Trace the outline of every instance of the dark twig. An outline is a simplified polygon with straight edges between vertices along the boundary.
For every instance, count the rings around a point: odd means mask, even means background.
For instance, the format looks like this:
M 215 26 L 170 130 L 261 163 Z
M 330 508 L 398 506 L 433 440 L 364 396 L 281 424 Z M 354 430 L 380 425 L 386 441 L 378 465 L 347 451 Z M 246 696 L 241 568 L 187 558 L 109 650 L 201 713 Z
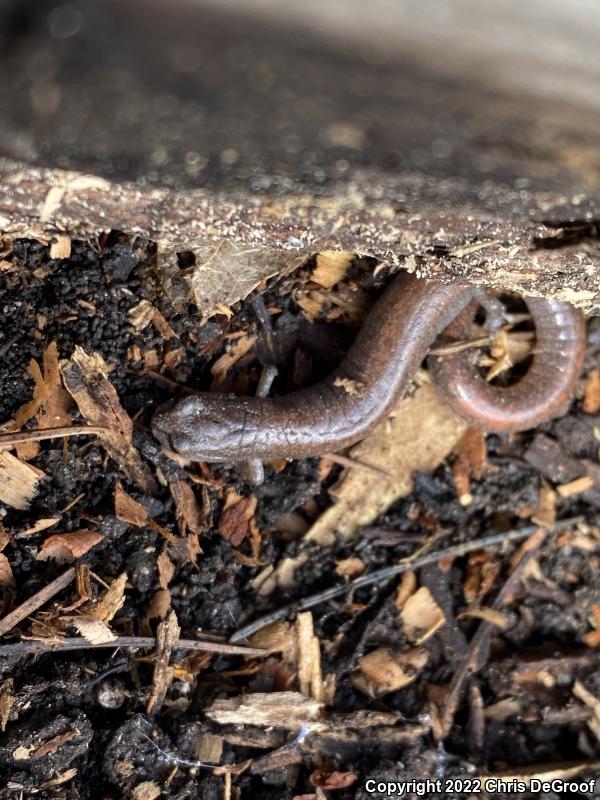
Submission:
M 284 606 L 269 613 L 238 630 L 230 638 L 229 642 L 237 642 L 247 639 L 259 630 L 270 624 L 321 604 L 339 596 L 373 584 L 384 583 L 408 570 L 413 570 L 442 559 L 459 557 L 476 550 L 498 547 L 506 543 L 522 540 L 539 530 L 539 526 L 528 526 L 503 533 L 470 541 L 417 557 L 410 557 L 393 566 L 380 569 L 347 583 L 338 584 L 330 588 Z M 567 529 L 582 521 L 583 517 L 577 516 L 556 522 L 551 530 L 560 530 Z
M 15 609 L 0 620 L 0 636 L 3 636 L 31 614 L 43 605 L 50 599 L 69 585 L 75 577 L 75 568 L 71 567 L 54 580 L 28 599 Z
M 14 655 L 34 655 L 52 652 L 61 652 L 85 649 L 108 648 L 153 648 L 156 644 L 156 637 L 126 636 L 121 636 L 109 641 L 98 643 L 92 643 L 81 637 L 67 637 L 61 640 L 26 640 L 8 644 L 0 645 L 0 657 Z M 180 639 L 174 644 L 173 649 L 192 650 L 227 655 L 262 656 L 268 652 L 264 649 L 232 644 L 190 639 Z
M 492 623 L 484 620 L 480 624 L 469 645 L 469 650 L 452 677 L 444 702 L 444 711 L 442 719 L 442 739 L 447 736 L 453 724 L 455 715 L 467 679 L 480 670 L 487 660 L 490 642 L 494 627 Z M 534 531 L 525 545 L 526 551 L 521 559 L 509 576 L 492 605 L 492 609 L 499 610 L 513 594 L 523 574 L 525 567 L 537 553 L 548 532 L 538 527 Z
M 108 429 L 100 426 L 63 426 L 51 428 L 39 429 L 25 431 L 4 433 L 0 433 L 0 450 L 11 448 L 19 444 L 34 441 L 39 441 L 57 438 L 63 438 L 81 435 L 96 435 L 100 436 L 106 433 Z

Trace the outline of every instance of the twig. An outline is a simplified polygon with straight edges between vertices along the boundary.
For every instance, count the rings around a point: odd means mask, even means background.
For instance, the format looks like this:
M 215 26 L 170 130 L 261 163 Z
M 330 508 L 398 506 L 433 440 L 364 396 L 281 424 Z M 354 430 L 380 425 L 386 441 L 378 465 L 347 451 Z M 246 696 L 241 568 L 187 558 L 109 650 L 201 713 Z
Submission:
M 71 567 L 49 584 L 25 601 L 19 606 L 0 620 L 0 636 L 4 635 L 13 628 L 71 583 L 75 576 L 75 568 Z
M 539 530 L 539 526 L 529 526 L 499 534 L 474 540 L 423 555 L 417 558 L 410 557 L 393 566 L 384 568 L 362 576 L 348 583 L 338 584 L 330 588 L 293 602 L 271 612 L 238 630 L 229 638 L 230 643 L 246 639 L 259 630 L 272 623 L 306 610 L 339 596 L 376 583 L 383 583 L 408 570 L 412 570 L 445 558 L 459 557 L 475 550 L 484 549 L 500 546 L 508 542 L 518 541 L 526 538 Z M 562 530 L 573 526 L 582 521 L 581 515 L 556 522 L 550 530 Z
M 429 355 L 442 356 L 458 353 L 466 350 L 485 346 L 491 344 L 491 340 L 489 336 L 484 336 L 476 338 L 442 345 L 433 348 L 429 351 Z
M 348 468 L 360 470 L 391 481 L 394 477 L 388 472 L 382 469 L 355 459 L 336 453 L 326 453 L 323 457 L 330 460 L 335 463 Z
M 156 637 L 126 636 L 120 636 L 110 641 L 99 643 L 92 643 L 81 637 L 67 637 L 61 640 L 26 640 L 8 644 L 0 645 L 0 657 L 14 655 L 34 655 L 46 653 L 103 648 L 151 648 L 156 646 Z M 191 650 L 205 652 L 213 652 L 217 654 L 229 655 L 261 656 L 267 654 L 268 650 L 248 646 L 189 639 L 180 639 L 174 644 L 173 649 Z
M 62 426 L 58 427 L 6 433 L 0 433 L 0 450 L 11 448 L 19 444 L 34 441 L 40 441 L 55 438 L 63 438 L 81 435 L 101 435 L 106 433 L 108 428 L 100 426 Z
M 444 702 L 444 712 L 442 718 L 442 739 L 447 736 L 452 726 L 466 680 L 480 670 L 487 660 L 489 645 L 494 626 L 489 622 L 484 620 L 480 624 L 469 645 L 469 650 L 459 666 L 453 674 Z M 507 579 L 492 605 L 492 609 L 499 610 L 513 593 L 523 574 L 525 567 L 536 554 L 547 535 L 548 531 L 537 527 L 524 546 L 526 551 L 521 559 Z

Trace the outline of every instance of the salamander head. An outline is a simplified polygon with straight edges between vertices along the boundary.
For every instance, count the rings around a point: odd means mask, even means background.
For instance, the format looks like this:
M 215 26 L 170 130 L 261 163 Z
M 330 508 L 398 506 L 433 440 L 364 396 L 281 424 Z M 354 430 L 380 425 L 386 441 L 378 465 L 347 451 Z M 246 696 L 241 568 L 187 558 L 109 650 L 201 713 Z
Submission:
M 240 429 L 238 398 L 236 404 L 226 396 L 203 393 L 189 396 L 159 408 L 152 419 L 152 431 L 154 436 L 164 447 L 174 451 L 192 461 L 221 462 L 235 460 L 231 448 L 236 446 Z

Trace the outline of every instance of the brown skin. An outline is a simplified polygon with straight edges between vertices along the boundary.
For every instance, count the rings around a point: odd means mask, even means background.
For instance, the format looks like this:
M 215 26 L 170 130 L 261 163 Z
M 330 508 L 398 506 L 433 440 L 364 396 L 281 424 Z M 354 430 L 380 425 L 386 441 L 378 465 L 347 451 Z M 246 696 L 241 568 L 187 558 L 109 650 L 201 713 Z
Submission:
M 164 446 L 192 460 L 214 462 L 264 461 L 279 457 L 297 459 L 340 450 L 362 439 L 387 414 L 406 389 L 435 340 L 460 316 L 461 327 L 472 318 L 468 307 L 474 290 L 466 285 L 443 285 L 402 272 L 393 279 L 368 315 L 354 343 L 339 367 L 326 379 L 312 387 L 275 398 L 241 397 L 202 392 L 182 399 L 156 413 L 151 424 L 154 435 Z M 527 303 L 536 324 L 537 343 L 531 380 L 528 375 L 509 389 L 497 389 L 482 382 L 467 353 L 436 360 L 433 369 L 435 383 L 458 413 L 487 430 L 504 431 L 530 428 L 560 413 L 569 401 L 582 365 L 585 346 L 583 314 L 566 303 L 528 298 Z

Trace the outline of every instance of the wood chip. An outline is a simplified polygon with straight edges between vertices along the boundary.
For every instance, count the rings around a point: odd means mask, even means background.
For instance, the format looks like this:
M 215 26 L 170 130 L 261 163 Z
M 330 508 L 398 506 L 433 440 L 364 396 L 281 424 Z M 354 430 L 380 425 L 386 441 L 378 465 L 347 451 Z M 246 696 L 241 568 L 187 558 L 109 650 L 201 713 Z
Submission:
M 531 517 L 533 522 L 547 528 L 551 528 L 554 524 L 556 519 L 556 503 L 557 497 L 556 492 L 548 485 L 543 482 L 539 489 L 538 504 Z
M 195 756 L 200 762 L 210 764 L 220 764 L 222 759 L 224 741 L 222 737 L 214 734 L 204 733 L 199 736 L 196 747 Z
M 333 251 L 322 251 L 316 255 L 316 265 L 311 275 L 311 280 L 325 288 L 330 289 L 345 277 L 354 257 L 354 253 Z
M 9 452 L 0 452 L 0 501 L 18 510 L 26 510 L 37 491 L 38 484 L 41 478 L 40 474 L 30 466 L 17 458 Z
M 161 796 L 162 790 L 158 784 L 152 781 L 143 781 L 132 789 L 132 796 L 133 800 L 155 800 Z
M 385 647 L 380 647 L 359 659 L 358 668 L 351 676 L 352 683 L 357 689 L 373 699 L 400 689 L 414 681 L 427 662 L 429 653 L 423 648 L 415 648 L 401 652 L 393 652 Z
M 300 731 L 306 723 L 319 720 L 322 708 L 322 704 L 312 698 L 308 698 L 298 692 L 287 691 L 283 692 L 257 693 L 242 695 L 232 698 L 215 700 L 204 712 L 212 721 L 225 725 L 241 725 L 270 726 L 296 732 Z
M 60 522 L 60 517 L 53 517 L 51 518 L 43 518 L 39 520 L 30 527 L 27 528 L 14 534 L 14 539 L 26 538 L 34 535 L 42 531 L 54 526 Z
M 351 451 L 352 458 L 384 470 L 392 476 L 391 480 L 363 472 L 352 471 L 342 476 L 341 480 L 330 492 L 335 500 L 334 505 L 325 511 L 308 532 L 306 539 L 325 545 L 333 544 L 337 533 L 349 539 L 361 526 L 369 524 L 399 498 L 407 496 L 412 490 L 414 472 L 431 472 L 449 455 L 466 429 L 466 424 L 456 416 L 438 396 L 431 385 L 423 385 L 412 397 L 401 400 L 390 418 L 380 423 L 372 433 Z
M 14 682 L 12 678 L 6 678 L 0 685 L 0 731 L 5 732 L 6 728 L 11 716 L 11 713 L 15 700 L 13 689 L 14 687 Z
M 151 303 L 148 300 L 144 299 L 128 311 L 128 321 L 135 331 L 140 331 L 146 328 L 152 321 L 153 315 L 155 310 Z
M 83 636 L 86 640 L 92 644 L 101 644 L 116 640 L 117 636 L 111 631 L 107 624 L 97 619 L 82 616 L 69 619 L 71 624 L 75 627 L 79 634 Z
M 75 531 L 52 535 L 43 542 L 36 556 L 37 561 L 53 560 L 59 563 L 71 563 L 82 556 L 103 539 L 102 535 L 98 532 L 87 529 L 80 529 Z
M 49 250 L 49 255 L 51 259 L 66 259 L 70 257 L 71 253 L 71 237 L 65 233 L 54 236 L 51 242 Z
M 11 566 L 6 555 L 4 553 L 0 553 L 0 587 L 4 589 L 15 588 L 15 581 Z
M 594 480 L 589 476 L 583 476 L 579 478 L 567 483 L 559 485 L 557 488 L 558 494 L 562 497 L 569 497 L 586 491 L 594 486 Z
M 159 332 L 164 340 L 168 341 L 174 338 L 178 338 L 178 336 L 172 328 L 162 313 L 154 307 L 152 315 L 152 323 Z
M 299 613 L 296 619 L 298 666 L 298 680 L 300 692 L 307 697 L 310 697 L 321 703 L 323 699 L 323 679 L 321 671 L 321 663 L 320 644 L 318 638 L 314 634 L 312 612 Z
M 421 644 L 435 634 L 446 621 L 445 615 L 435 600 L 427 587 L 421 587 L 405 601 L 400 613 L 404 631 L 409 641 L 415 644 Z
M 600 411 L 600 371 L 597 369 L 591 369 L 588 374 L 587 380 L 585 384 L 583 404 L 583 411 L 588 414 L 598 414 Z
M 572 691 L 575 697 L 583 702 L 586 706 L 592 710 L 593 715 L 587 722 L 589 728 L 599 742 L 600 740 L 600 700 L 591 692 L 577 679 L 574 683 Z
M 108 379 L 108 368 L 101 356 L 97 353 L 89 355 L 78 345 L 70 360 L 61 363 L 61 371 L 66 388 L 77 404 L 81 413 L 89 424 L 106 428 L 99 438 L 109 454 L 122 468 L 129 479 L 147 493 L 152 494 L 156 488 L 154 479 L 132 443 L 133 423 L 121 405 L 116 391 Z
M 156 653 L 152 688 L 146 706 L 146 712 L 148 716 L 159 713 L 173 678 L 173 669 L 169 664 L 171 653 L 179 638 L 180 629 L 175 612 L 171 611 L 165 620 L 158 625 L 156 637 Z

